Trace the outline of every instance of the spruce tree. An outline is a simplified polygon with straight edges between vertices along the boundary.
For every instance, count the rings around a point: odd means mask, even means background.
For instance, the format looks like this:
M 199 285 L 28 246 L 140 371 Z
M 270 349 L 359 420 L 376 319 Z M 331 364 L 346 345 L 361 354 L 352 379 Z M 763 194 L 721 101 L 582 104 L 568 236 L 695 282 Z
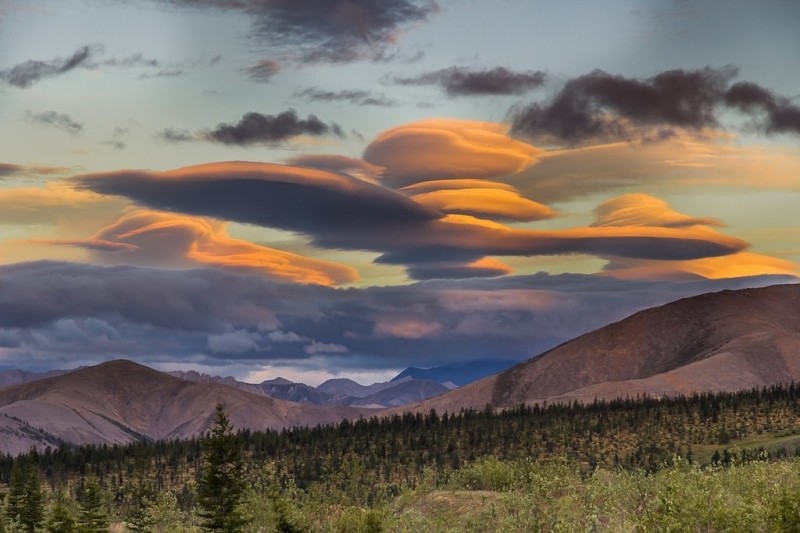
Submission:
M 80 511 L 77 529 L 79 533 L 107 533 L 109 528 L 109 521 L 103 500 L 102 490 L 97 479 L 93 477 L 85 478 L 79 501 Z
M 23 461 L 19 459 L 13 463 L 10 479 L 9 488 L 6 497 L 5 513 L 10 520 L 16 520 L 21 516 L 24 504 L 25 494 L 26 479 L 28 471 Z
M 24 488 L 25 497 L 20 512 L 20 521 L 25 530 L 32 533 L 41 526 L 44 521 L 44 494 L 43 496 L 38 470 L 35 465 L 31 464 L 28 468 Z
M 232 427 L 222 405 L 218 403 L 214 416 L 213 425 L 210 432 L 203 442 L 204 452 L 204 468 L 198 488 L 198 497 L 200 508 L 199 514 L 202 519 L 201 527 L 207 531 L 234 533 L 241 532 L 248 521 L 243 512 L 241 505 L 244 494 L 243 467 L 238 439 L 232 432 Z
M 63 495 L 59 495 L 56 500 L 50 513 L 50 516 L 45 525 L 45 530 L 49 533 L 76 533 L 76 523 L 71 513 L 65 504 Z

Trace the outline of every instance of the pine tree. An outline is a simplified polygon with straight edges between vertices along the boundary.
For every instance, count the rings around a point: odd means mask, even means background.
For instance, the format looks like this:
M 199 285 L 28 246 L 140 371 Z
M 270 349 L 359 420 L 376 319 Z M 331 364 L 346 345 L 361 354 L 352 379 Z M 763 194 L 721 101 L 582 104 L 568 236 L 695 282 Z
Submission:
M 209 434 L 203 442 L 205 455 L 204 469 L 198 488 L 198 499 L 201 510 L 199 514 L 203 521 L 201 525 L 205 530 L 232 533 L 241 532 L 248 521 L 244 515 L 241 506 L 245 488 L 243 480 L 243 467 L 238 439 L 233 433 L 229 418 L 225 413 L 222 404 L 217 404 L 213 424 Z
M 79 533 L 107 533 L 109 526 L 109 521 L 103 500 L 102 490 L 97 479 L 92 476 L 84 480 L 84 485 L 79 500 L 80 512 L 77 529 Z

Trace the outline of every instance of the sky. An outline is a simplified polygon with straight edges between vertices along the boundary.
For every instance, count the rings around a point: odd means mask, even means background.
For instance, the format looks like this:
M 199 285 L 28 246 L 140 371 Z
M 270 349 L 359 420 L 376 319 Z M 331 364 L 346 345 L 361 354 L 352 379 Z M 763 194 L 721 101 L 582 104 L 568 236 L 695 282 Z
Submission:
M 0 0 L 0 368 L 65 369 L 123 357 L 164 370 L 194 370 L 256 382 L 278 376 L 315 385 L 331 377 L 349 377 L 363 383 L 386 380 L 408 366 L 428 367 L 484 359 L 526 360 L 562 342 L 652 306 L 703 292 L 797 282 L 800 275 L 800 5 L 796 0 L 615 0 L 604 2 L 569 0 Z

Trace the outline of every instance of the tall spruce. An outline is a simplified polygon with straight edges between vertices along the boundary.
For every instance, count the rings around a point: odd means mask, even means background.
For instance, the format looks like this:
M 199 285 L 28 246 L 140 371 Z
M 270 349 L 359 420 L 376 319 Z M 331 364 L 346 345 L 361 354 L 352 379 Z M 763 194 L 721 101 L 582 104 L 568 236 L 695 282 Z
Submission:
M 241 532 L 248 521 L 242 508 L 242 503 L 245 487 L 243 479 L 243 467 L 239 439 L 232 431 L 230 420 L 221 404 L 217 404 L 212 428 L 203 442 L 204 454 L 204 468 L 198 488 L 198 502 L 200 506 L 199 514 L 202 519 L 201 527 L 207 531 L 234 533 Z
M 46 533 L 76 533 L 76 524 L 71 512 L 67 507 L 65 502 L 66 496 L 61 492 L 56 498 L 45 526 Z
M 24 489 L 25 496 L 21 510 L 20 517 L 20 522 L 25 531 L 32 533 L 41 527 L 44 521 L 44 496 L 42 491 L 38 468 L 32 464 L 28 466 Z
M 109 520 L 100 485 L 97 479 L 93 477 L 89 477 L 84 480 L 83 487 L 79 499 L 80 514 L 79 514 L 77 531 L 80 533 L 107 533 L 109 528 Z
M 11 474 L 8 492 L 6 496 L 6 506 L 5 511 L 8 518 L 17 523 L 23 532 L 33 532 L 42 525 L 44 518 L 44 497 L 42 492 L 38 469 L 33 462 L 29 462 L 28 458 L 21 458 L 14 464 Z M 31 461 L 35 456 L 31 453 Z
M 10 477 L 9 488 L 5 498 L 5 513 L 10 520 L 18 520 L 22 514 L 25 501 L 25 492 L 26 480 L 28 471 L 25 462 L 20 457 L 13 465 Z

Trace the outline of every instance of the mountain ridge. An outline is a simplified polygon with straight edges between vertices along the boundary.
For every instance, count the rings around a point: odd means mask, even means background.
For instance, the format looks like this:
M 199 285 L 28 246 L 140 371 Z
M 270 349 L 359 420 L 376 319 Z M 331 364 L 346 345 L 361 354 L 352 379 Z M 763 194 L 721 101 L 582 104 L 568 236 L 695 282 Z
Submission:
M 711 391 L 730 391 L 800 380 L 800 283 L 751 289 L 729 290 L 686 298 L 636 313 L 622 320 L 578 337 L 501 372 L 437 397 L 405 406 L 409 410 L 422 413 L 431 410 L 457 412 L 461 407 L 482 408 L 487 404 L 497 408 L 506 408 L 521 404 L 576 400 L 586 402 L 637 395 L 666 396 Z

